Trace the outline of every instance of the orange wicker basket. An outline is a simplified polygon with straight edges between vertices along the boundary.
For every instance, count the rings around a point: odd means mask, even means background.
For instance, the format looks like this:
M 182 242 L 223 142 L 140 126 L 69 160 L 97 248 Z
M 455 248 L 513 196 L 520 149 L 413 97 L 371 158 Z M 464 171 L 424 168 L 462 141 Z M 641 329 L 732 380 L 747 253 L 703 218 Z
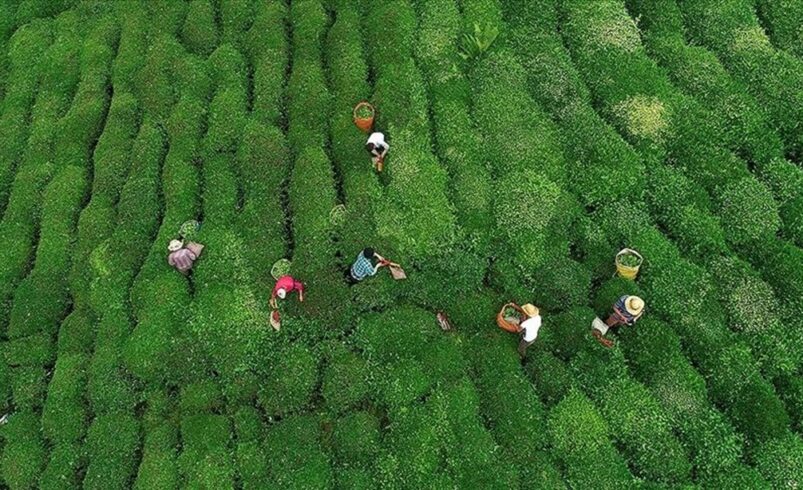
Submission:
M 354 123 L 357 127 L 365 133 L 368 133 L 372 130 L 375 116 L 375 108 L 369 103 L 364 101 L 357 104 L 354 108 L 353 113 L 353 117 Z M 370 110 L 371 116 L 369 117 L 361 117 L 357 114 L 361 108 L 366 108 Z
M 497 323 L 500 328 L 504 330 L 512 333 L 516 333 L 520 332 L 520 326 L 507 320 L 505 316 L 505 312 L 509 307 L 515 309 L 519 313 L 520 321 L 526 316 L 522 308 L 514 303 L 507 303 L 502 307 L 497 315 Z

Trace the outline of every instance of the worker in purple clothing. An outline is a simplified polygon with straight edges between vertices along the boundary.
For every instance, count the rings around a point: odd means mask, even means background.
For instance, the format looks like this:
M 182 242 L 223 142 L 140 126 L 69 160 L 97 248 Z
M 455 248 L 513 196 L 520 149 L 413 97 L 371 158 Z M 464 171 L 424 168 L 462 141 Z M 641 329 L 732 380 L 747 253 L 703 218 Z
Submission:
M 204 246 L 198 243 L 190 242 L 185 245 L 183 241 L 175 239 L 169 243 L 168 248 L 170 252 L 168 259 L 168 263 L 184 275 L 188 274 L 193 265 L 194 261 L 198 259 Z

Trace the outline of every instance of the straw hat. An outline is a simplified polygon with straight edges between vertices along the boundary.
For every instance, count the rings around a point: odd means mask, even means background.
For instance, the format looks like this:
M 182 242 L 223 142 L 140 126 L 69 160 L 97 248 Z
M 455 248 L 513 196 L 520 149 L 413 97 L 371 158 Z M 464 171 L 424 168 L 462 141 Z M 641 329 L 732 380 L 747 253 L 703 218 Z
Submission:
M 168 250 L 172 252 L 174 252 L 182 248 L 184 243 L 180 240 L 174 239 L 175 240 L 171 240 L 168 246 Z
M 285 299 L 286 297 L 287 292 L 286 291 L 284 288 L 281 288 L 277 290 L 277 296 L 281 299 Z
M 539 315 L 539 309 L 533 305 L 531 304 L 525 304 L 522 308 L 522 309 L 528 317 L 534 317 Z
M 626 310 L 632 315 L 639 315 L 642 311 L 644 307 L 644 301 L 640 297 L 634 296 L 630 296 L 626 301 Z

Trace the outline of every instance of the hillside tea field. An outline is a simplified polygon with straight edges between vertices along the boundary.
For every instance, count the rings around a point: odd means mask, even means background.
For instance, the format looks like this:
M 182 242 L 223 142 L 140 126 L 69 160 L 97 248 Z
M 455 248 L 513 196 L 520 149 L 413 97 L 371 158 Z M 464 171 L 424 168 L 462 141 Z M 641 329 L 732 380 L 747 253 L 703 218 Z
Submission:
M 803 470 L 803 1 L 786 0 L 0 0 L 0 420 L 0 489 L 480 489 L 802 489 Z M 523 360 L 517 352 L 520 336 L 497 327 L 497 313 L 509 302 L 538 305 L 543 324 Z M 647 305 L 638 323 L 609 331 L 610 349 L 592 336 L 592 319 L 606 319 L 624 294 L 642 297 Z M 381 173 L 374 169 L 352 112 L 365 99 L 376 109 L 374 126 L 391 144 Z M 350 286 L 351 265 L 366 246 L 404 267 L 408 279 L 395 281 L 387 269 Z M 202 223 L 183 227 L 205 249 L 185 276 L 168 263 L 168 245 L 189 219 Z M 277 300 L 279 329 L 272 328 L 270 298 L 281 269 L 303 283 L 305 292 Z M 627 247 L 644 257 L 635 281 L 616 274 L 614 257 Z M 439 327 L 438 313 L 446 314 L 452 329 Z M 619 266 L 640 264 L 630 255 Z

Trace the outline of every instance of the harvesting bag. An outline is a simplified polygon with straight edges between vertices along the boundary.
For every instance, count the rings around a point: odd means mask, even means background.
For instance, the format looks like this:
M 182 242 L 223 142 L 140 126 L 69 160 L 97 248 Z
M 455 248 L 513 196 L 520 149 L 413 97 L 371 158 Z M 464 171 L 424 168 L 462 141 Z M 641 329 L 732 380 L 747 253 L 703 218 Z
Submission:
M 387 267 L 389 267 L 392 277 L 396 280 L 402 280 L 407 278 L 405 271 L 397 264 L 391 264 Z
M 279 331 L 281 326 L 280 315 L 278 310 L 274 310 L 271 312 L 270 319 L 270 323 L 272 327 L 275 331 Z

